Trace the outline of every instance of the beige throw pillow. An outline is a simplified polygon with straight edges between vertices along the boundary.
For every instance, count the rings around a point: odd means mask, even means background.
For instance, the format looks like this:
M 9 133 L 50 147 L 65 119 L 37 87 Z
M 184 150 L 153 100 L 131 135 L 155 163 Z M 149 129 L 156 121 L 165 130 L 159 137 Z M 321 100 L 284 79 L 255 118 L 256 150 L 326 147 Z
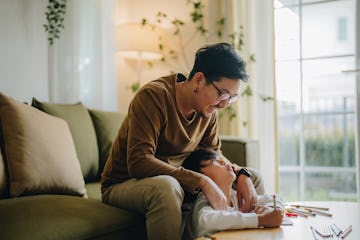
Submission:
M 10 197 L 17 197 L 23 195 L 27 195 L 44 193 L 63 194 L 82 196 L 86 195 L 85 185 L 76 153 L 73 140 L 67 124 L 64 120 L 51 116 L 39 110 L 15 100 L 0 93 L 0 119 L 3 135 L 5 156 L 9 175 Z
M 85 181 L 88 182 L 98 181 L 97 175 L 99 167 L 99 158 L 98 151 L 97 138 L 95 130 L 89 113 L 85 107 L 81 103 L 69 104 L 56 104 L 41 102 L 33 98 L 32 103 L 33 106 L 53 116 L 58 117 L 66 121 L 68 125 L 73 138 L 76 151 L 80 164 Z

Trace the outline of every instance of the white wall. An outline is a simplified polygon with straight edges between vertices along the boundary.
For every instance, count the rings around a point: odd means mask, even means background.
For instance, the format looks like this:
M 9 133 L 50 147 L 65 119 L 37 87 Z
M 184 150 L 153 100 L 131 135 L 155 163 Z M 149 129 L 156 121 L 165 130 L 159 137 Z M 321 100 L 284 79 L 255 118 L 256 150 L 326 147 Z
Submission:
M 42 25 L 46 22 L 44 13 L 47 0 L 0 0 L 0 91 L 14 98 L 24 101 L 30 101 L 33 96 L 44 100 L 48 100 L 48 65 L 47 36 Z

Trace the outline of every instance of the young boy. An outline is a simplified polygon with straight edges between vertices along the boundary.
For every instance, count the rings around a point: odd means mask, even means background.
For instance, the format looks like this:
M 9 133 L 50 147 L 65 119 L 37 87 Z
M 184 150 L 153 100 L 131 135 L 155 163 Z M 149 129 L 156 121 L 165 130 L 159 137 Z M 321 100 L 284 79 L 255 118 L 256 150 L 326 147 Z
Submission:
M 191 153 L 184 161 L 182 165 L 183 167 L 196 172 L 202 173 L 216 183 L 218 187 L 222 190 L 226 197 L 228 206 L 226 210 L 214 210 L 209 203 L 205 196 L 201 192 L 197 197 L 193 206 L 192 213 L 187 224 L 187 231 L 189 235 L 194 238 L 202 236 L 218 231 L 232 229 L 254 228 L 261 227 L 277 227 L 281 225 L 283 216 L 282 214 L 284 207 L 283 203 L 278 199 L 276 199 L 276 209 L 273 208 L 274 204 L 273 195 L 266 195 L 258 196 L 258 203 L 254 210 L 248 213 L 239 212 L 236 191 L 232 189 L 232 185 L 236 178 L 236 176 L 232 168 L 227 162 L 222 160 L 220 154 L 216 151 L 205 149 L 200 149 Z

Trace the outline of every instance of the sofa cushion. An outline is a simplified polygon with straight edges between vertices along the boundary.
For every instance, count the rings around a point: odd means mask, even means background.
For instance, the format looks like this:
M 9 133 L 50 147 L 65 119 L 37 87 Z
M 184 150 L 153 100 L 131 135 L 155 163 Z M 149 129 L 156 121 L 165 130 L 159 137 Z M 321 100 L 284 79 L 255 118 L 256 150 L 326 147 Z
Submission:
M 116 136 L 121 124 L 123 120 L 123 115 L 118 112 L 114 112 L 95 110 L 89 110 L 95 129 L 96 133 L 99 151 L 99 160 L 100 158 L 99 167 L 99 178 L 102 171 L 112 146 L 112 144 Z
M 0 93 L 0 119 L 3 136 L 3 144 L 4 156 L 8 170 L 10 191 L 10 197 L 17 197 L 21 195 L 47 193 L 54 193 L 75 195 L 82 196 L 86 194 L 84 183 L 74 145 L 67 123 L 62 119 L 51 116 L 23 103 L 17 101 Z
M 93 182 L 85 184 L 85 185 L 87 196 L 90 200 L 90 198 L 99 200 L 100 201 L 102 200 L 101 187 L 101 183 L 100 181 L 98 182 Z
M 83 239 L 146 239 L 145 222 L 143 216 L 104 204 L 97 200 L 80 198 L 71 196 L 51 195 L 39 195 L 35 196 L 30 196 L 13 199 L 4 199 L 0 201 L 0 213 L 1 239 L 50 239 L 54 240 Z
M 259 159 L 259 144 L 258 140 L 252 139 L 241 138 L 232 136 L 221 136 L 221 149 L 224 156 L 228 159 L 240 166 L 252 167 L 258 169 L 260 168 Z
M 80 162 L 82 173 L 86 182 L 93 181 L 97 180 L 98 168 L 99 164 L 98 149 L 96 135 L 94 127 L 90 116 L 87 110 L 81 103 L 71 104 L 53 104 L 41 102 L 33 98 L 32 105 L 37 108 L 51 115 L 64 119 L 68 124 L 74 141 L 77 154 L 78 158 Z

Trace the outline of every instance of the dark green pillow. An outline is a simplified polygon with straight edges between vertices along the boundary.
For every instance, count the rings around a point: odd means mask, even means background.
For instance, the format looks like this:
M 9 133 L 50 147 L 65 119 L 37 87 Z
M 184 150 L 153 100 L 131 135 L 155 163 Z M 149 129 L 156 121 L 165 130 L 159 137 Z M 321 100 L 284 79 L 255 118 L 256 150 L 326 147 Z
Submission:
M 69 126 L 74 142 L 77 155 L 80 162 L 82 173 L 86 182 L 96 181 L 99 167 L 99 161 L 97 140 L 95 131 L 90 115 L 85 107 L 81 103 L 69 104 L 52 104 L 38 101 L 34 97 L 31 105 L 53 116 L 61 118 L 65 120 Z
M 112 144 L 117 135 L 117 133 L 123 120 L 123 115 L 117 112 L 113 112 L 96 110 L 89 110 L 96 132 L 99 151 L 99 160 L 100 158 L 99 166 L 99 178 L 103 169 L 112 146 Z

